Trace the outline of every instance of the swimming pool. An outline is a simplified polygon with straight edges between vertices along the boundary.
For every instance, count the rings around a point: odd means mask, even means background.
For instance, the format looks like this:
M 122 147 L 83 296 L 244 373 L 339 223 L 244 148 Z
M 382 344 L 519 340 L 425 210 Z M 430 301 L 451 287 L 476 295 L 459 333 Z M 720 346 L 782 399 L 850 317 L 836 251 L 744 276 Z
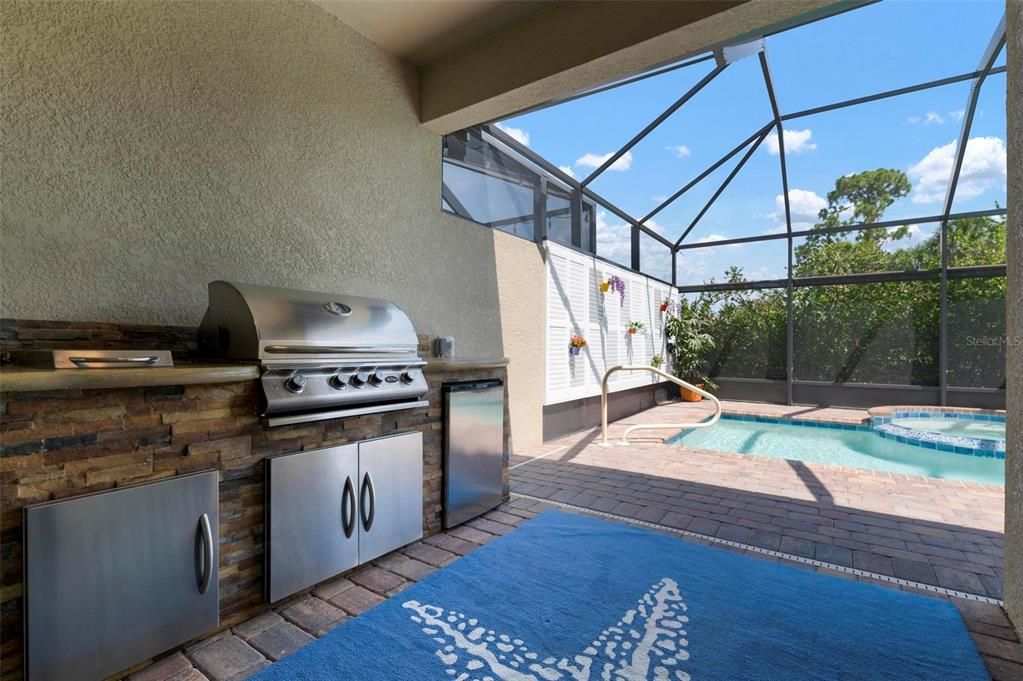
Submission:
M 668 444 L 767 457 L 861 468 L 947 479 L 965 480 L 1004 486 L 1004 443 L 1000 459 L 996 450 L 987 456 L 939 450 L 936 443 L 911 444 L 907 441 L 897 441 L 897 435 L 882 436 L 873 424 L 856 425 L 723 414 L 718 424 L 708 428 L 684 431 L 668 440 Z

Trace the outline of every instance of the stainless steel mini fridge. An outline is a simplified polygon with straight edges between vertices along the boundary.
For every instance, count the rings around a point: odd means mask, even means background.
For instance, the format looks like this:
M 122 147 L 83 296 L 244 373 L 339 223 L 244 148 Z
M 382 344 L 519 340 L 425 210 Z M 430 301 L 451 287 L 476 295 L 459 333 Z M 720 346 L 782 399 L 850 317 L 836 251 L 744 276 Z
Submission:
M 504 385 L 500 378 L 444 384 L 444 527 L 448 528 L 465 522 L 499 505 L 503 499 L 502 466 L 504 455 Z

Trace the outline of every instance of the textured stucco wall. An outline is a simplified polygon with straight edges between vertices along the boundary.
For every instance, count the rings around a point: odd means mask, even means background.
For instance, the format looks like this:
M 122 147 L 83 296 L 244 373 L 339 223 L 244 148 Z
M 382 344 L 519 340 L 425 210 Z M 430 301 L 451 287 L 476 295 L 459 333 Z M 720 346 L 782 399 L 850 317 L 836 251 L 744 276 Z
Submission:
M 460 356 L 499 355 L 503 352 L 493 232 L 440 213 L 440 137 L 418 125 L 415 76 L 363 37 L 310 2 L 30 2 L 0 1 L 0 114 L 3 184 L 0 313 L 6 317 L 197 325 L 206 304 L 205 282 L 223 278 L 264 284 L 388 297 L 408 311 L 420 333 L 454 335 Z
M 545 395 L 546 347 L 545 325 L 546 321 L 546 273 L 542 254 L 537 244 L 503 233 L 496 233 L 495 238 L 503 343 L 506 355 L 511 361 L 508 378 L 512 450 L 518 451 L 543 442 L 543 404 Z
M 1023 636 L 1023 344 L 1023 283 L 1023 174 L 1023 0 L 1007 0 L 1008 81 L 1007 112 L 1008 158 L 1008 244 L 1007 335 L 1013 342 L 1007 347 L 1007 420 L 1005 561 L 1004 584 L 1006 608 L 1019 633 Z

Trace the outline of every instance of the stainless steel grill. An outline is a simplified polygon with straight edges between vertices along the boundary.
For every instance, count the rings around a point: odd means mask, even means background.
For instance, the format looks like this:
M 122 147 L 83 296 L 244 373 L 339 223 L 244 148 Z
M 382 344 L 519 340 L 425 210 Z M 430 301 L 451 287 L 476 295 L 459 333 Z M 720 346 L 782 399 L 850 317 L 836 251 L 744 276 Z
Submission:
M 422 398 L 428 390 L 422 368 L 426 363 L 417 355 L 418 340 L 409 318 L 396 305 L 384 300 L 217 281 L 209 284 L 209 305 L 199 329 L 198 344 L 201 355 L 208 358 L 260 363 L 263 369 L 261 377 L 264 424 L 272 426 L 429 406 Z

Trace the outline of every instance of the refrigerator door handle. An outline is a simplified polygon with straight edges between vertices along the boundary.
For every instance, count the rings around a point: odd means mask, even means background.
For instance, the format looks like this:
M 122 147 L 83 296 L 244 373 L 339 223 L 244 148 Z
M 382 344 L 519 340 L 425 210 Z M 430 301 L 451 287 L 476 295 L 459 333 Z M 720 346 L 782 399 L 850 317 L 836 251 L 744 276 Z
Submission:
M 202 513 L 199 518 L 198 527 L 198 532 L 201 542 L 198 548 L 201 553 L 201 557 L 199 571 L 197 575 L 197 584 L 199 593 L 204 594 L 207 592 L 211 579 L 213 571 L 213 548 L 212 531 L 207 513 Z
M 368 472 L 364 474 L 362 488 L 360 492 L 360 513 L 364 531 L 370 531 L 374 520 L 375 510 L 375 492 L 371 477 Z M 368 491 L 369 499 L 368 504 L 366 496 Z
M 344 486 L 342 494 L 342 524 L 344 533 L 346 538 L 351 538 L 355 528 L 356 505 L 354 487 L 350 476 L 346 476 L 346 480 Z

